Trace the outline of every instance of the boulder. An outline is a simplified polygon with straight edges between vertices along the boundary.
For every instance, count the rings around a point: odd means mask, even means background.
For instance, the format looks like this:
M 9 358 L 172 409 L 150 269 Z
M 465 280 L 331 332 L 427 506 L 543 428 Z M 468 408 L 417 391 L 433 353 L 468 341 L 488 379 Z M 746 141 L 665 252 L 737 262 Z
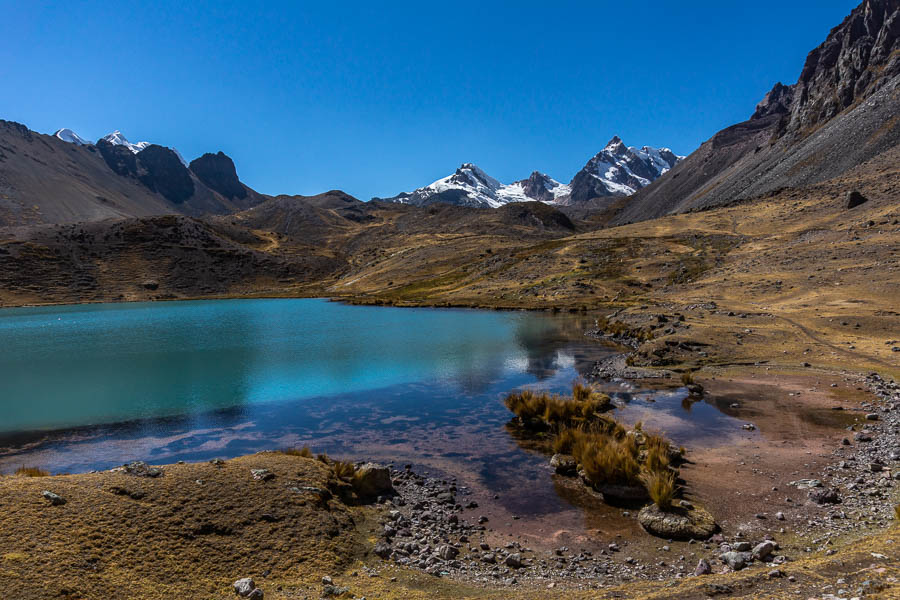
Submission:
M 775 544 L 770 541 L 765 541 L 753 547 L 752 555 L 755 560 L 766 560 L 772 553 L 775 549 Z
M 381 558 L 385 560 L 389 558 L 393 551 L 391 545 L 387 541 L 381 540 L 377 542 L 374 548 L 374 553 Z
M 840 498 L 838 494 L 834 489 L 828 488 L 816 488 L 809 490 L 808 495 L 809 499 L 819 505 L 826 504 L 836 504 L 841 502 Z
M 514 569 L 518 569 L 523 567 L 525 563 L 522 562 L 521 555 L 517 553 L 514 553 L 507 556 L 504 562 L 506 566 Z
M 720 558 L 726 565 L 734 571 L 738 571 L 746 567 L 752 560 L 752 555 L 748 552 L 729 551 L 722 554 Z
M 673 506 L 669 511 L 662 511 L 654 503 L 641 509 L 638 515 L 638 520 L 642 527 L 650 534 L 667 539 L 679 539 L 683 540 L 694 539 L 700 540 L 709 538 L 718 531 L 718 526 L 710 513 L 701 507 L 690 504 L 690 508 L 683 506 Z
M 557 453 L 552 456 L 550 460 L 550 464 L 557 474 L 566 475 L 574 475 L 577 470 L 577 461 L 573 456 L 564 454 Z
M 260 600 L 264 597 L 262 591 L 257 588 L 253 579 L 248 577 L 240 579 L 234 582 L 233 589 L 236 595 L 243 598 L 251 598 L 255 600 Z
M 395 493 L 390 476 L 390 468 L 373 463 L 366 463 L 357 469 L 354 475 L 353 482 L 354 489 L 359 496 L 366 498 L 373 498 L 382 495 L 392 495 Z
M 846 200 L 846 208 L 851 209 L 868 202 L 868 198 L 861 194 L 859 191 L 854 190 L 847 193 Z
M 146 462 L 140 461 L 134 461 L 124 465 L 125 472 L 131 475 L 142 477 L 155 478 L 162 475 L 162 470 L 156 467 L 151 467 Z
M 437 549 L 437 553 L 440 558 L 444 560 L 453 560 L 459 554 L 459 550 L 455 547 L 448 544 L 446 544 L 441 546 Z
M 712 571 L 710 563 L 705 559 L 700 559 L 696 568 L 693 575 L 698 576 L 710 574 Z

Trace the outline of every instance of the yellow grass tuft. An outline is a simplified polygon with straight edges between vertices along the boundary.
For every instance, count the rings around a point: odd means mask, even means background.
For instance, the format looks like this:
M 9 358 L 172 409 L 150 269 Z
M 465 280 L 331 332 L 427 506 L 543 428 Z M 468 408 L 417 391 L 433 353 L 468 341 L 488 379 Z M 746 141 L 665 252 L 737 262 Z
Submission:
M 657 506 L 660 510 L 667 511 L 672 508 L 672 504 L 676 491 L 675 476 L 670 470 L 663 471 L 645 471 L 640 474 L 639 478 L 644 485 L 651 499 Z
M 33 467 L 26 467 L 22 466 L 15 471 L 15 475 L 27 477 L 46 477 L 51 475 L 48 471 L 39 468 Z
M 300 449 L 294 448 L 287 448 L 280 450 L 281 453 L 292 456 L 297 456 L 307 458 L 312 458 L 313 454 L 308 446 L 304 446 Z

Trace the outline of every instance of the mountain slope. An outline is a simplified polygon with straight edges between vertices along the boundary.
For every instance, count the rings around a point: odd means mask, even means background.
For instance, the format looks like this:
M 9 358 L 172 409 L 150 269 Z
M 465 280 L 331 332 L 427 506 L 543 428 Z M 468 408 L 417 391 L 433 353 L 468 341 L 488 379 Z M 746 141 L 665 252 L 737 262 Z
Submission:
M 618 223 L 648 219 L 671 213 L 720 205 L 765 194 L 782 188 L 813 184 L 838 176 L 888 150 L 900 143 L 900 28 L 900 0 L 865 0 L 809 54 L 797 83 L 789 87 L 777 83 L 757 107 L 750 119 L 720 131 L 664 177 L 636 194 L 612 221 Z
M 100 140 L 97 145 L 64 141 L 65 134 L 45 135 L 34 132 L 21 124 L 0 120 L 0 225 L 25 225 L 41 223 L 68 223 L 164 214 L 202 215 L 227 213 L 243 209 L 263 201 L 265 197 L 248 189 L 245 198 L 228 198 L 207 186 L 181 163 L 173 150 L 150 144 L 135 154 L 127 147 Z

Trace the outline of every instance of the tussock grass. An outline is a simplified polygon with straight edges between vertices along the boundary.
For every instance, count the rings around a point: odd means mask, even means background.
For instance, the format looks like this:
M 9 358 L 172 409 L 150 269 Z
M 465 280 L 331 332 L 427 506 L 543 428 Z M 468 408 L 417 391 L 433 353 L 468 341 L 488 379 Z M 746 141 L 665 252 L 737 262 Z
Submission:
M 349 480 L 356 474 L 356 468 L 354 464 L 350 462 L 334 461 L 331 466 L 333 472 L 338 479 Z
M 681 374 L 681 380 L 682 384 L 686 385 L 690 385 L 696 383 L 693 376 L 693 372 L 687 371 Z
M 507 408 L 517 416 L 526 427 L 559 430 L 566 427 L 576 427 L 597 418 L 601 413 L 611 408 L 611 402 L 608 396 L 598 392 L 589 386 L 579 383 L 574 383 L 572 397 L 564 397 L 526 390 L 508 395 L 504 402 Z
M 15 475 L 19 476 L 30 477 L 46 477 L 51 475 L 48 471 L 39 468 L 33 467 L 28 467 L 22 466 L 15 471 Z
M 646 470 L 639 475 L 641 481 L 644 485 L 651 499 L 657 506 L 661 510 L 666 511 L 671 510 L 676 491 L 675 477 L 673 472 L 668 470 L 662 471 L 652 471 Z
M 354 476 L 356 472 L 356 467 L 353 462 L 348 462 L 332 460 L 326 453 L 315 454 L 315 459 L 330 467 L 334 475 L 339 479 L 346 481 L 350 481 Z M 292 456 L 297 456 L 305 458 L 313 458 L 313 453 L 307 445 L 299 449 L 295 448 L 287 448 L 279 450 L 280 453 Z
M 525 430 L 534 432 L 537 438 L 544 441 L 546 450 L 574 457 L 587 481 L 595 487 L 614 485 L 645 488 L 653 501 L 664 511 L 671 507 L 671 501 L 677 491 L 675 484 L 675 471 L 671 463 L 671 445 L 662 435 L 643 431 L 643 424 L 637 421 L 630 430 L 603 412 L 612 407 L 609 398 L 585 384 L 575 383 L 570 397 L 553 396 L 528 390 L 511 394 L 505 400 L 506 407 L 514 413 Z
M 307 445 L 300 448 L 289 448 L 281 449 L 280 452 L 287 455 L 293 456 L 297 456 L 307 458 L 312 458 L 313 454 Z

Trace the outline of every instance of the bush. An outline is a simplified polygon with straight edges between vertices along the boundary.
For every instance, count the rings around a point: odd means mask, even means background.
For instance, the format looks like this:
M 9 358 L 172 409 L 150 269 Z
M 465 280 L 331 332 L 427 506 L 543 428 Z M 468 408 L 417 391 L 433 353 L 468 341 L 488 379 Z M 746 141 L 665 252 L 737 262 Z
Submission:
M 46 477 L 51 474 L 47 471 L 39 468 L 33 467 L 26 467 L 22 466 L 15 471 L 15 475 L 29 477 Z
M 667 511 L 672 508 L 672 504 L 676 491 L 675 477 L 673 472 L 667 470 L 663 471 L 645 471 L 640 474 L 639 478 L 644 485 L 651 499 L 661 511 Z

